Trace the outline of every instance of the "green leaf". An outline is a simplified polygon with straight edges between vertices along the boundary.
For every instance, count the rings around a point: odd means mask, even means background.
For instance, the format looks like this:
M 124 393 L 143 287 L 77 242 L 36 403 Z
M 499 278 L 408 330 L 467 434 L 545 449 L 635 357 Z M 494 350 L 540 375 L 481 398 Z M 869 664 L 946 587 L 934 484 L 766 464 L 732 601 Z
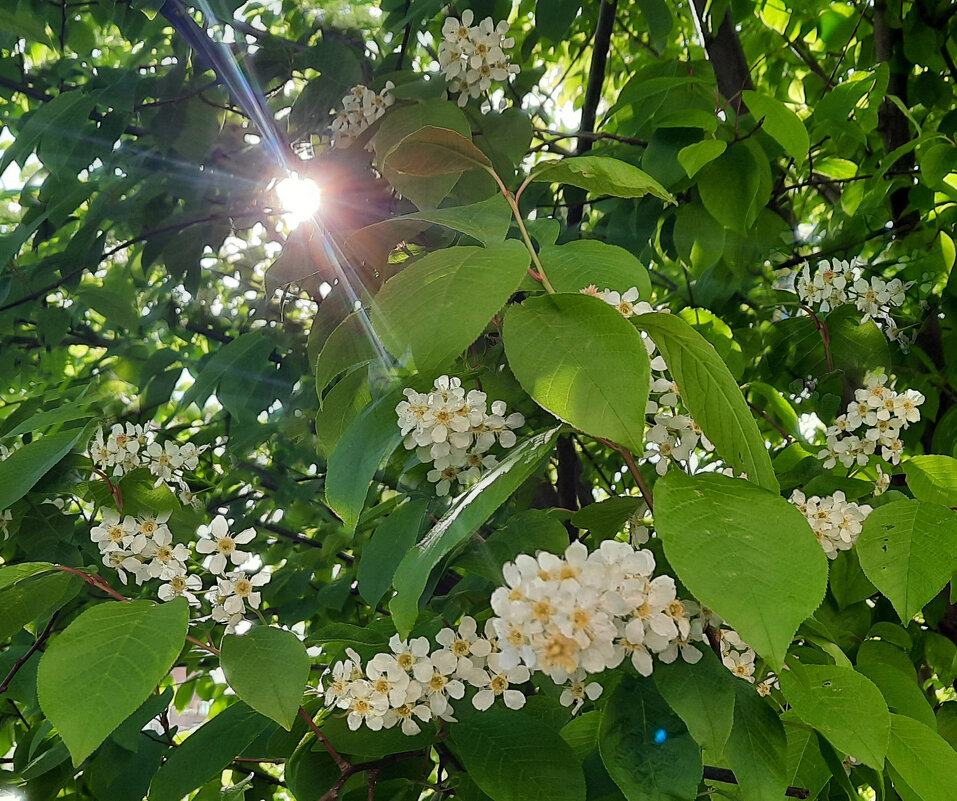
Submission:
M 864 675 L 874 683 L 881 692 L 891 712 L 908 716 L 923 723 L 931 728 L 936 730 L 936 723 L 933 710 L 912 671 L 909 675 L 894 665 L 878 662 L 857 664 L 856 670 Z
M 351 368 L 368 362 L 380 356 L 375 335 L 372 331 L 368 318 L 363 311 L 357 311 L 348 315 L 329 335 L 317 357 L 315 366 L 317 394 L 321 402 L 324 391 L 334 378 Z
M 537 0 L 535 8 L 535 19 L 537 31 L 544 37 L 554 43 L 561 43 L 564 37 L 582 6 L 581 0 Z
M 82 121 L 86 120 L 95 105 L 95 101 L 83 92 L 78 90 L 61 93 L 55 97 L 41 104 L 23 125 L 14 141 L 6 147 L 0 160 L 0 174 L 4 173 L 9 166 L 15 161 L 22 165 L 43 136 L 51 132 L 57 132 L 61 136 L 66 132 L 74 132 Z
M 37 683 L 38 699 L 44 714 L 54 725 L 69 749 L 75 766 L 83 762 L 124 719 L 138 708 L 170 670 L 184 643 L 188 625 L 188 605 L 184 598 L 157 606 L 151 601 L 107 602 L 85 610 L 60 634 L 52 639 L 39 664 Z
M 436 740 L 436 727 L 434 723 L 421 724 L 422 731 L 413 736 L 406 735 L 397 727 L 373 731 L 364 726 L 354 731 L 349 728 L 345 716 L 333 716 L 325 719 L 321 724 L 322 731 L 332 745 L 340 754 L 359 755 L 364 758 L 376 759 L 392 754 L 413 751 L 427 746 Z M 326 752 L 324 746 L 315 740 L 312 745 L 312 750 Z
M 420 209 L 436 207 L 449 193 L 459 178 L 458 174 L 450 174 L 431 177 L 418 177 L 397 172 L 383 164 L 386 155 L 405 137 L 426 126 L 433 126 L 452 130 L 465 137 L 470 136 L 470 126 L 464 113 L 452 102 L 434 99 L 392 110 L 384 118 L 374 141 L 376 150 L 376 165 L 382 169 L 384 177 L 402 194 L 410 199 Z
M 745 89 L 742 93 L 743 100 L 757 121 L 763 119 L 762 129 L 780 144 L 788 154 L 794 158 L 797 165 L 801 166 L 807 159 L 810 146 L 810 138 L 804 123 L 797 114 L 777 99 Z
M 364 506 L 370 483 L 383 460 L 392 453 L 402 440 L 395 413 L 395 407 L 402 397 L 401 391 L 396 389 L 368 406 L 355 418 L 345 431 L 328 460 L 325 490 L 327 504 L 342 519 L 347 531 L 354 531 Z
M 852 754 L 855 758 L 879 771 L 883 770 L 890 730 L 890 714 L 880 690 L 866 677 L 850 668 L 833 665 L 804 665 L 792 659 L 789 663 L 790 670 L 782 671 L 779 675 L 782 690 L 788 702 L 802 720 L 819 731 L 841 752 Z
M 427 125 L 401 139 L 384 157 L 384 167 L 400 173 L 420 177 L 429 177 L 463 172 L 473 169 L 492 170 L 492 164 L 486 155 L 473 144 L 469 138 L 451 129 Z
M 529 253 L 519 241 L 512 240 L 487 247 L 453 247 L 430 253 L 404 269 L 387 282 L 375 298 L 371 310 L 372 325 L 384 344 L 393 355 L 401 358 L 411 356 L 415 366 L 421 373 L 434 373 L 446 366 L 470 346 L 518 287 L 529 263 Z
M 512 213 L 507 203 L 501 194 L 496 194 L 484 200 L 468 205 L 426 210 L 393 218 L 386 222 L 411 220 L 428 222 L 459 231 L 479 241 L 485 246 L 502 242 L 506 237 L 511 223 Z
M 416 543 L 424 526 L 428 504 L 427 499 L 417 499 L 404 504 L 394 511 L 381 522 L 368 542 L 363 546 L 358 565 L 357 574 L 359 595 L 372 607 L 376 607 L 391 586 L 393 577 L 400 561 Z
M 891 732 L 887 755 L 888 763 L 893 770 L 906 784 L 909 792 L 901 792 L 902 788 L 898 789 L 905 801 L 953 801 L 957 796 L 957 752 L 940 735 L 909 717 L 891 714 Z
M 243 374 L 248 363 L 260 360 L 271 353 L 274 344 L 261 331 L 254 331 L 242 335 L 214 351 L 213 355 L 206 361 L 195 381 L 184 394 L 180 402 L 180 408 L 185 409 L 194 401 L 200 409 L 222 380 L 230 374 Z
M 57 569 L 54 565 L 48 562 L 26 562 L 16 564 L 0 566 L 0 589 L 8 587 L 33 576 Z
M 628 496 L 615 496 L 596 503 L 590 504 L 576 512 L 571 519 L 572 524 L 578 528 L 589 530 L 597 541 L 611 538 L 624 528 L 625 524 L 636 511 L 642 502 L 640 497 Z
M 693 666 L 682 659 L 677 659 L 673 663 L 656 665 L 653 676 L 659 692 L 685 724 L 695 741 L 713 757 L 717 757 L 722 753 L 731 731 L 734 713 L 734 684 L 736 680 L 709 648 L 700 648 L 703 658 Z
M 44 436 L 15 451 L 0 463 L 0 510 L 7 509 L 31 490 L 36 483 L 72 449 L 79 439 L 82 432 L 78 430 L 71 430 Z
M 684 147 L 679 151 L 677 157 L 679 162 L 687 174 L 689 178 L 693 178 L 704 166 L 722 155 L 727 148 L 727 142 L 715 139 L 709 139 Z
M 628 801 L 669 801 L 694 797 L 703 772 L 700 748 L 690 734 L 684 722 L 671 709 L 655 688 L 655 682 L 650 678 L 625 676 L 608 701 L 603 714 L 599 737 L 599 750 L 605 767 Z
M 828 782 L 832 774 L 821 752 L 818 736 L 813 730 L 799 723 L 796 715 L 789 711 L 782 716 L 782 721 L 793 725 L 785 725 L 785 732 L 787 739 L 787 785 L 808 789 L 811 798 L 816 798 L 823 788 Z
M 597 240 L 577 240 L 561 245 L 546 245 L 542 247 L 539 256 L 547 275 L 556 291 L 560 293 L 576 293 L 593 283 L 600 290 L 607 288 L 623 293 L 633 286 L 637 288 L 641 298 L 648 300 L 652 293 L 650 277 L 646 267 L 633 255 L 623 248 Z
M 493 533 L 486 539 L 476 536 L 472 537 L 465 552 L 455 561 L 455 566 L 482 577 L 497 585 L 503 581 L 502 568 L 506 562 L 513 561 L 521 553 L 533 554 L 540 550 L 558 554 L 563 553 L 568 544 L 568 532 L 551 510 L 528 509 L 512 516 L 503 528 Z M 596 504 L 585 508 L 593 508 Z
M 321 407 L 316 414 L 315 421 L 317 444 L 317 451 L 327 458 L 335 449 L 343 434 L 354 420 L 372 401 L 367 370 L 358 369 L 345 376 L 331 388 L 323 400 Z
M 87 284 L 78 288 L 73 294 L 81 301 L 103 316 L 112 327 L 117 325 L 130 330 L 136 330 L 140 322 L 139 310 L 135 304 L 135 290 L 131 283 L 127 292 L 110 286 L 102 286 Z
M 390 604 L 393 619 L 400 636 L 407 637 L 417 617 L 419 602 L 431 572 L 444 557 L 463 544 L 473 532 L 489 518 L 537 469 L 552 449 L 559 431 L 557 427 L 520 442 L 493 470 L 485 474 L 477 484 L 456 500 L 452 507 L 418 544 L 407 553 L 399 564 L 392 581 L 397 591 Z
M 325 793 L 333 787 L 341 775 L 341 771 L 329 753 L 325 749 L 313 750 L 314 739 L 306 738 L 295 750 L 284 766 L 284 780 L 289 790 L 297 801 L 319 801 Z
M 35 575 L 0 588 L 0 607 L 3 611 L 0 621 L 0 643 L 6 642 L 24 626 L 33 621 L 37 621 L 61 607 L 78 594 L 83 585 L 82 579 L 75 575 L 59 571 L 55 573 Z
M 150 801 L 179 801 L 191 791 L 217 776 L 240 754 L 271 725 L 270 721 L 243 703 L 237 701 L 195 730 L 178 748 L 172 750 L 169 757 L 152 780 L 149 797 Z
M 711 344 L 688 324 L 676 316 L 661 313 L 641 315 L 634 318 L 636 325 L 650 335 L 663 355 L 680 390 L 681 398 L 720 456 L 738 472 L 746 473 L 750 481 L 776 493 L 779 487 L 764 440 L 741 392 L 731 373 Z
M 495 801 L 585 801 L 585 781 L 581 766 L 570 746 L 552 728 L 521 712 L 509 710 L 494 709 L 462 720 L 451 727 L 451 737 L 466 772 L 479 788 Z
M 756 218 L 764 204 L 757 201 L 761 183 L 759 167 L 749 149 L 740 144 L 731 148 L 703 168 L 698 176 L 697 185 L 702 202 L 710 214 L 727 228 L 744 234 Z
M 866 519 L 856 547 L 863 571 L 869 580 L 890 600 L 902 621 L 908 621 L 946 585 L 957 567 L 957 514 L 944 506 L 913 500 L 900 500 L 878 507 Z
M 908 486 L 918 500 L 942 505 L 948 507 L 957 507 L 957 459 L 946 456 L 932 454 L 912 457 L 904 465 Z
M 730 737 L 725 747 L 725 754 L 736 778 L 743 801 L 782 801 L 787 784 L 786 762 L 787 742 L 784 727 L 775 711 L 755 692 L 753 686 L 743 681 L 738 681 L 734 686 L 735 696 L 734 721 Z
M 76 401 L 60 404 L 55 408 L 43 411 L 33 415 L 1 436 L 5 439 L 15 437 L 28 432 L 35 433 L 47 427 L 76 420 L 84 420 L 93 415 L 89 410 L 92 401 L 87 399 L 80 399 Z
M 783 498 L 744 481 L 714 474 L 689 477 L 677 471 L 671 471 L 655 485 L 655 521 L 667 558 L 679 577 L 697 599 L 723 617 L 776 670 L 780 670 L 796 628 L 822 603 L 827 583 L 827 560 L 803 515 Z
M 634 451 L 643 451 L 645 410 L 650 384 L 650 369 L 647 351 L 640 335 L 617 310 L 597 298 L 579 294 L 557 294 L 530 298 L 524 304 L 511 306 L 504 317 L 503 338 L 510 367 L 522 386 L 534 400 L 554 415 L 590 435 L 609 439 Z
M 606 194 L 624 198 L 642 197 L 649 194 L 676 205 L 674 197 L 657 181 L 645 172 L 629 163 L 615 158 L 599 156 L 576 156 L 540 165 L 532 175 L 532 180 L 576 186 L 596 195 Z
M 243 636 L 227 635 L 222 644 L 220 659 L 227 682 L 241 699 L 252 708 L 289 730 L 296 719 L 310 671 L 311 661 L 302 642 L 290 631 L 267 626 L 257 626 Z

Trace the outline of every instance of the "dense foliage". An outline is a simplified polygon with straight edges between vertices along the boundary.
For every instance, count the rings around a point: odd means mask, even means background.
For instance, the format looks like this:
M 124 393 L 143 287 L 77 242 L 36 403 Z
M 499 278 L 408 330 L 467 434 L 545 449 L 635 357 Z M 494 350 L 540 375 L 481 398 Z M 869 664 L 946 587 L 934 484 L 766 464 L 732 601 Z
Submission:
M 339 3 L 154 0 L 10 0 L 0 14 L 0 799 L 463 799 L 467 801 L 689 801 L 695 798 L 953 801 L 957 796 L 957 284 L 953 279 L 957 214 L 956 7 L 945 0 L 786 3 L 781 0 L 577 0 Z M 177 715 L 200 706 L 205 721 L 191 730 Z

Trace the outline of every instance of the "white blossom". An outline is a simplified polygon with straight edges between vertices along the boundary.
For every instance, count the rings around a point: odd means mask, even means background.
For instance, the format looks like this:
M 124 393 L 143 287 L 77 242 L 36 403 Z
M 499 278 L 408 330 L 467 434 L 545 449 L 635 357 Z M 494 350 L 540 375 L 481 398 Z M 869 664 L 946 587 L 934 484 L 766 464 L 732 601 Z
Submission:
M 246 544 L 253 540 L 255 536 L 254 528 L 248 528 L 237 534 L 230 533 L 228 521 L 221 515 L 217 515 L 211 523 L 209 536 L 200 538 L 197 542 L 196 547 L 197 552 L 201 554 L 211 554 L 207 561 L 209 570 L 213 573 L 219 575 L 224 573 L 228 562 L 237 567 L 241 565 L 249 558 L 250 554 L 237 548 L 238 545 Z

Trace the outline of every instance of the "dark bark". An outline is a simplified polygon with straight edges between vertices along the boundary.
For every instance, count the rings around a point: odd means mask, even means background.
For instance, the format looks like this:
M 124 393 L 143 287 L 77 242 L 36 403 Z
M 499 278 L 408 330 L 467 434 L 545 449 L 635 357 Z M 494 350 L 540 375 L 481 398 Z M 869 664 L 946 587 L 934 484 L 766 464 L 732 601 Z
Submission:
M 704 45 L 708 59 L 713 65 L 720 94 L 731 103 L 737 112 L 743 114 L 749 112 L 741 97 L 741 91 L 754 88 L 742 46 L 735 30 L 730 8 L 726 11 L 716 31 L 706 10 L 707 0 L 693 0 L 691 7 L 697 28 Z
M 592 55 L 583 103 L 581 120 L 579 130 L 580 134 L 594 134 L 598 106 L 600 102 L 604 83 L 606 67 L 617 7 L 617 0 L 601 0 L 592 49 Z M 567 221 L 568 227 L 575 227 L 581 223 L 584 207 L 583 202 L 570 205 L 568 209 Z M 595 137 L 583 136 L 578 139 L 576 154 L 585 155 L 591 148 Z

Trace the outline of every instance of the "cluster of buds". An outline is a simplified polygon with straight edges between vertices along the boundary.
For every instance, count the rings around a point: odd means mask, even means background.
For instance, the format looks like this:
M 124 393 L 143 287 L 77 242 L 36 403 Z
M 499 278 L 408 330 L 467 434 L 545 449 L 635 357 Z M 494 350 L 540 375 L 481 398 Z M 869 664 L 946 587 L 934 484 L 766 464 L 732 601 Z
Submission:
M 361 84 L 351 88 L 349 93 L 342 98 L 342 108 L 331 124 L 333 146 L 340 148 L 348 147 L 367 129 L 385 114 L 386 109 L 395 102 L 391 92 L 395 85 L 389 80 L 381 91 L 377 93 Z
M 445 21 L 442 28 L 443 39 L 439 46 L 438 54 L 441 70 L 450 84 L 450 91 L 459 94 L 458 105 L 464 107 L 470 98 L 476 98 L 490 89 L 493 81 L 506 82 L 510 76 L 520 71 L 518 65 L 511 64 L 509 55 L 505 52 L 514 46 L 514 39 L 507 36 L 509 29 L 507 21 L 503 20 L 496 25 L 490 17 L 473 26 L 474 16 L 472 10 L 464 10 L 461 20 L 450 16 Z
M 827 468 L 834 467 L 838 461 L 845 467 L 865 466 L 872 455 L 879 454 L 882 459 L 895 465 L 900 463 L 903 447 L 900 432 L 920 420 L 919 406 L 926 400 L 922 393 L 911 389 L 898 393 L 887 386 L 888 375 L 881 373 L 867 377 L 865 387 L 855 390 L 855 399 L 826 431 L 826 446 L 817 454 Z
M 804 514 L 816 537 L 829 559 L 835 559 L 840 551 L 850 550 L 856 542 L 861 532 L 863 523 L 872 510 L 872 507 L 847 501 L 844 493 L 839 491 L 825 497 L 813 496 L 808 498 L 799 490 L 794 490 L 788 500 Z
M 425 464 L 432 463 L 433 468 L 427 475 L 428 480 L 436 485 L 436 493 L 441 496 L 447 495 L 454 486 L 466 486 L 478 481 L 483 472 L 496 466 L 499 460 L 490 451 L 496 444 L 505 449 L 513 447 L 518 439 L 513 431 L 525 423 L 524 416 L 516 411 L 508 415 L 506 404 L 500 400 L 492 402 L 489 410 L 486 393 L 476 390 L 464 390 L 460 379 L 444 375 L 435 380 L 432 391 L 422 394 L 410 388 L 404 390 L 405 400 L 397 405 L 396 412 L 405 447 L 417 451 L 418 458 Z

